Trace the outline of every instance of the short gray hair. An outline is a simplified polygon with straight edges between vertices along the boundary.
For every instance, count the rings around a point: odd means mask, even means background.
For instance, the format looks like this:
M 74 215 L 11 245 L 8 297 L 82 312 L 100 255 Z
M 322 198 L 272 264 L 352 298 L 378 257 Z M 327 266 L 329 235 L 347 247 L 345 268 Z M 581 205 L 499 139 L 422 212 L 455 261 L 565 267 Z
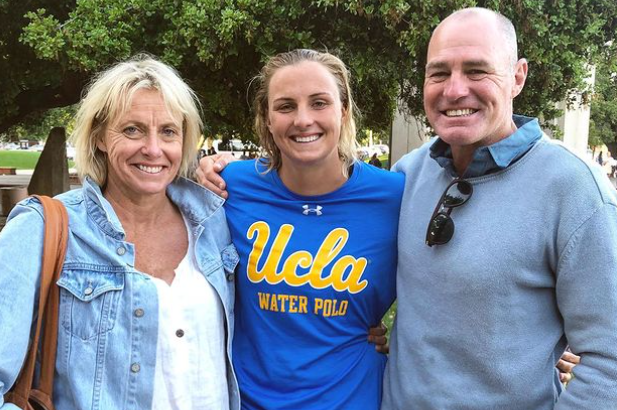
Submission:
M 505 49 L 507 50 L 510 61 L 511 68 L 514 68 L 518 60 L 517 35 L 513 24 L 510 19 L 499 13 L 493 10 L 480 7 L 471 7 L 469 8 L 461 9 L 450 14 L 447 18 L 463 18 L 470 15 L 489 15 L 495 20 L 498 28 L 502 34 L 505 41 Z

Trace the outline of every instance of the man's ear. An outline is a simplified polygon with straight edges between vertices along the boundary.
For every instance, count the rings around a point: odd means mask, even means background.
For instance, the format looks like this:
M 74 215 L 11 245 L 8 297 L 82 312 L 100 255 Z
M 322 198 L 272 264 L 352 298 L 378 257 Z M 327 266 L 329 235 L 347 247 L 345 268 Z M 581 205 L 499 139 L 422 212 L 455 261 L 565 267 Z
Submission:
M 525 84 L 526 79 L 528 71 L 528 63 L 526 59 L 522 58 L 517 61 L 517 62 L 514 68 L 514 84 L 512 88 L 511 97 L 513 99 L 520 94 Z

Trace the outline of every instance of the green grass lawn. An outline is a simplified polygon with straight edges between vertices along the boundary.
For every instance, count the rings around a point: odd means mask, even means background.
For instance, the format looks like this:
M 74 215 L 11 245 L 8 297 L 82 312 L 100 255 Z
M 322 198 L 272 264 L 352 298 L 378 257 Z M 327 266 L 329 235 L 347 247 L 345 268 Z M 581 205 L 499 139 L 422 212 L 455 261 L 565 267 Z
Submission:
M 0 167 L 13 167 L 19 170 L 33 170 L 35 167 L 41 154 L 40 152 L 26 151 L 0 151 Z M 74 166 L 73 162 L 69 160 L 68 163 L 70 169 Z
M 388 338 L 388 343 L 390 343 L 390 334 L 392 330 L 393 326 L 394 318 L 396 313 L 397 307 L 396 300 L 389 310 L 384 316 L 382 320 L 386 326 L 388 330 L 387 336 Z

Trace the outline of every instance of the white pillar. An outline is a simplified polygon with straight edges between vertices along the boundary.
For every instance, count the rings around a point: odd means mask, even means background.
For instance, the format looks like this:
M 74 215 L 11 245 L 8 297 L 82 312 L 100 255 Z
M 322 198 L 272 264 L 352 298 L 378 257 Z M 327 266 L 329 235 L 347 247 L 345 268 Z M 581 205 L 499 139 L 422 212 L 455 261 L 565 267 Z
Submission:
M 569 108 L 564 101 L 557 104 L 557 108 L 564 110 L 564 115 L 552 121 L 561 131 L 563 136 L 562 139 L 565 145 L 580 156 L 584 157 L 588 157 L 588 144 L 590 120 L 590 106 L 583 104 L 581 95 L 579 93 L 573 103 Z M 595 66 L 589 67 L 589 75 L 586 80 L 587 83 L 591 89 L 595 82 Z
M 392 126 L 391 137 L 390 164 L 392 165 L 404 155 L 414 149 L 422 145 L 427 139 L 423 121 L 414 117 L 406 115 L 399 107 L 395 112 Z

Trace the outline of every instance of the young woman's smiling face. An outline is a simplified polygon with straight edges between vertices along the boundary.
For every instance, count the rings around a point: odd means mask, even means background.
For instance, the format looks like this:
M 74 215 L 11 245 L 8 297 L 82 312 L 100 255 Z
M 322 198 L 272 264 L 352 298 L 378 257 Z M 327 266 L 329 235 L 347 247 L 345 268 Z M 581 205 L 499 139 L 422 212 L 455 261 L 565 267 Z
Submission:
M 344 111 L 342 105 L 339 90 L 334 76 L 319 62 L 305 61 L 297 64 L 286 66 L 277 70 L 270 80 L 268 91 L 268 127 L 276 145 L 281 152 L 282 168 L 295 167 L 331 166 L 335 163 L 340 167 L 338 148 Z

